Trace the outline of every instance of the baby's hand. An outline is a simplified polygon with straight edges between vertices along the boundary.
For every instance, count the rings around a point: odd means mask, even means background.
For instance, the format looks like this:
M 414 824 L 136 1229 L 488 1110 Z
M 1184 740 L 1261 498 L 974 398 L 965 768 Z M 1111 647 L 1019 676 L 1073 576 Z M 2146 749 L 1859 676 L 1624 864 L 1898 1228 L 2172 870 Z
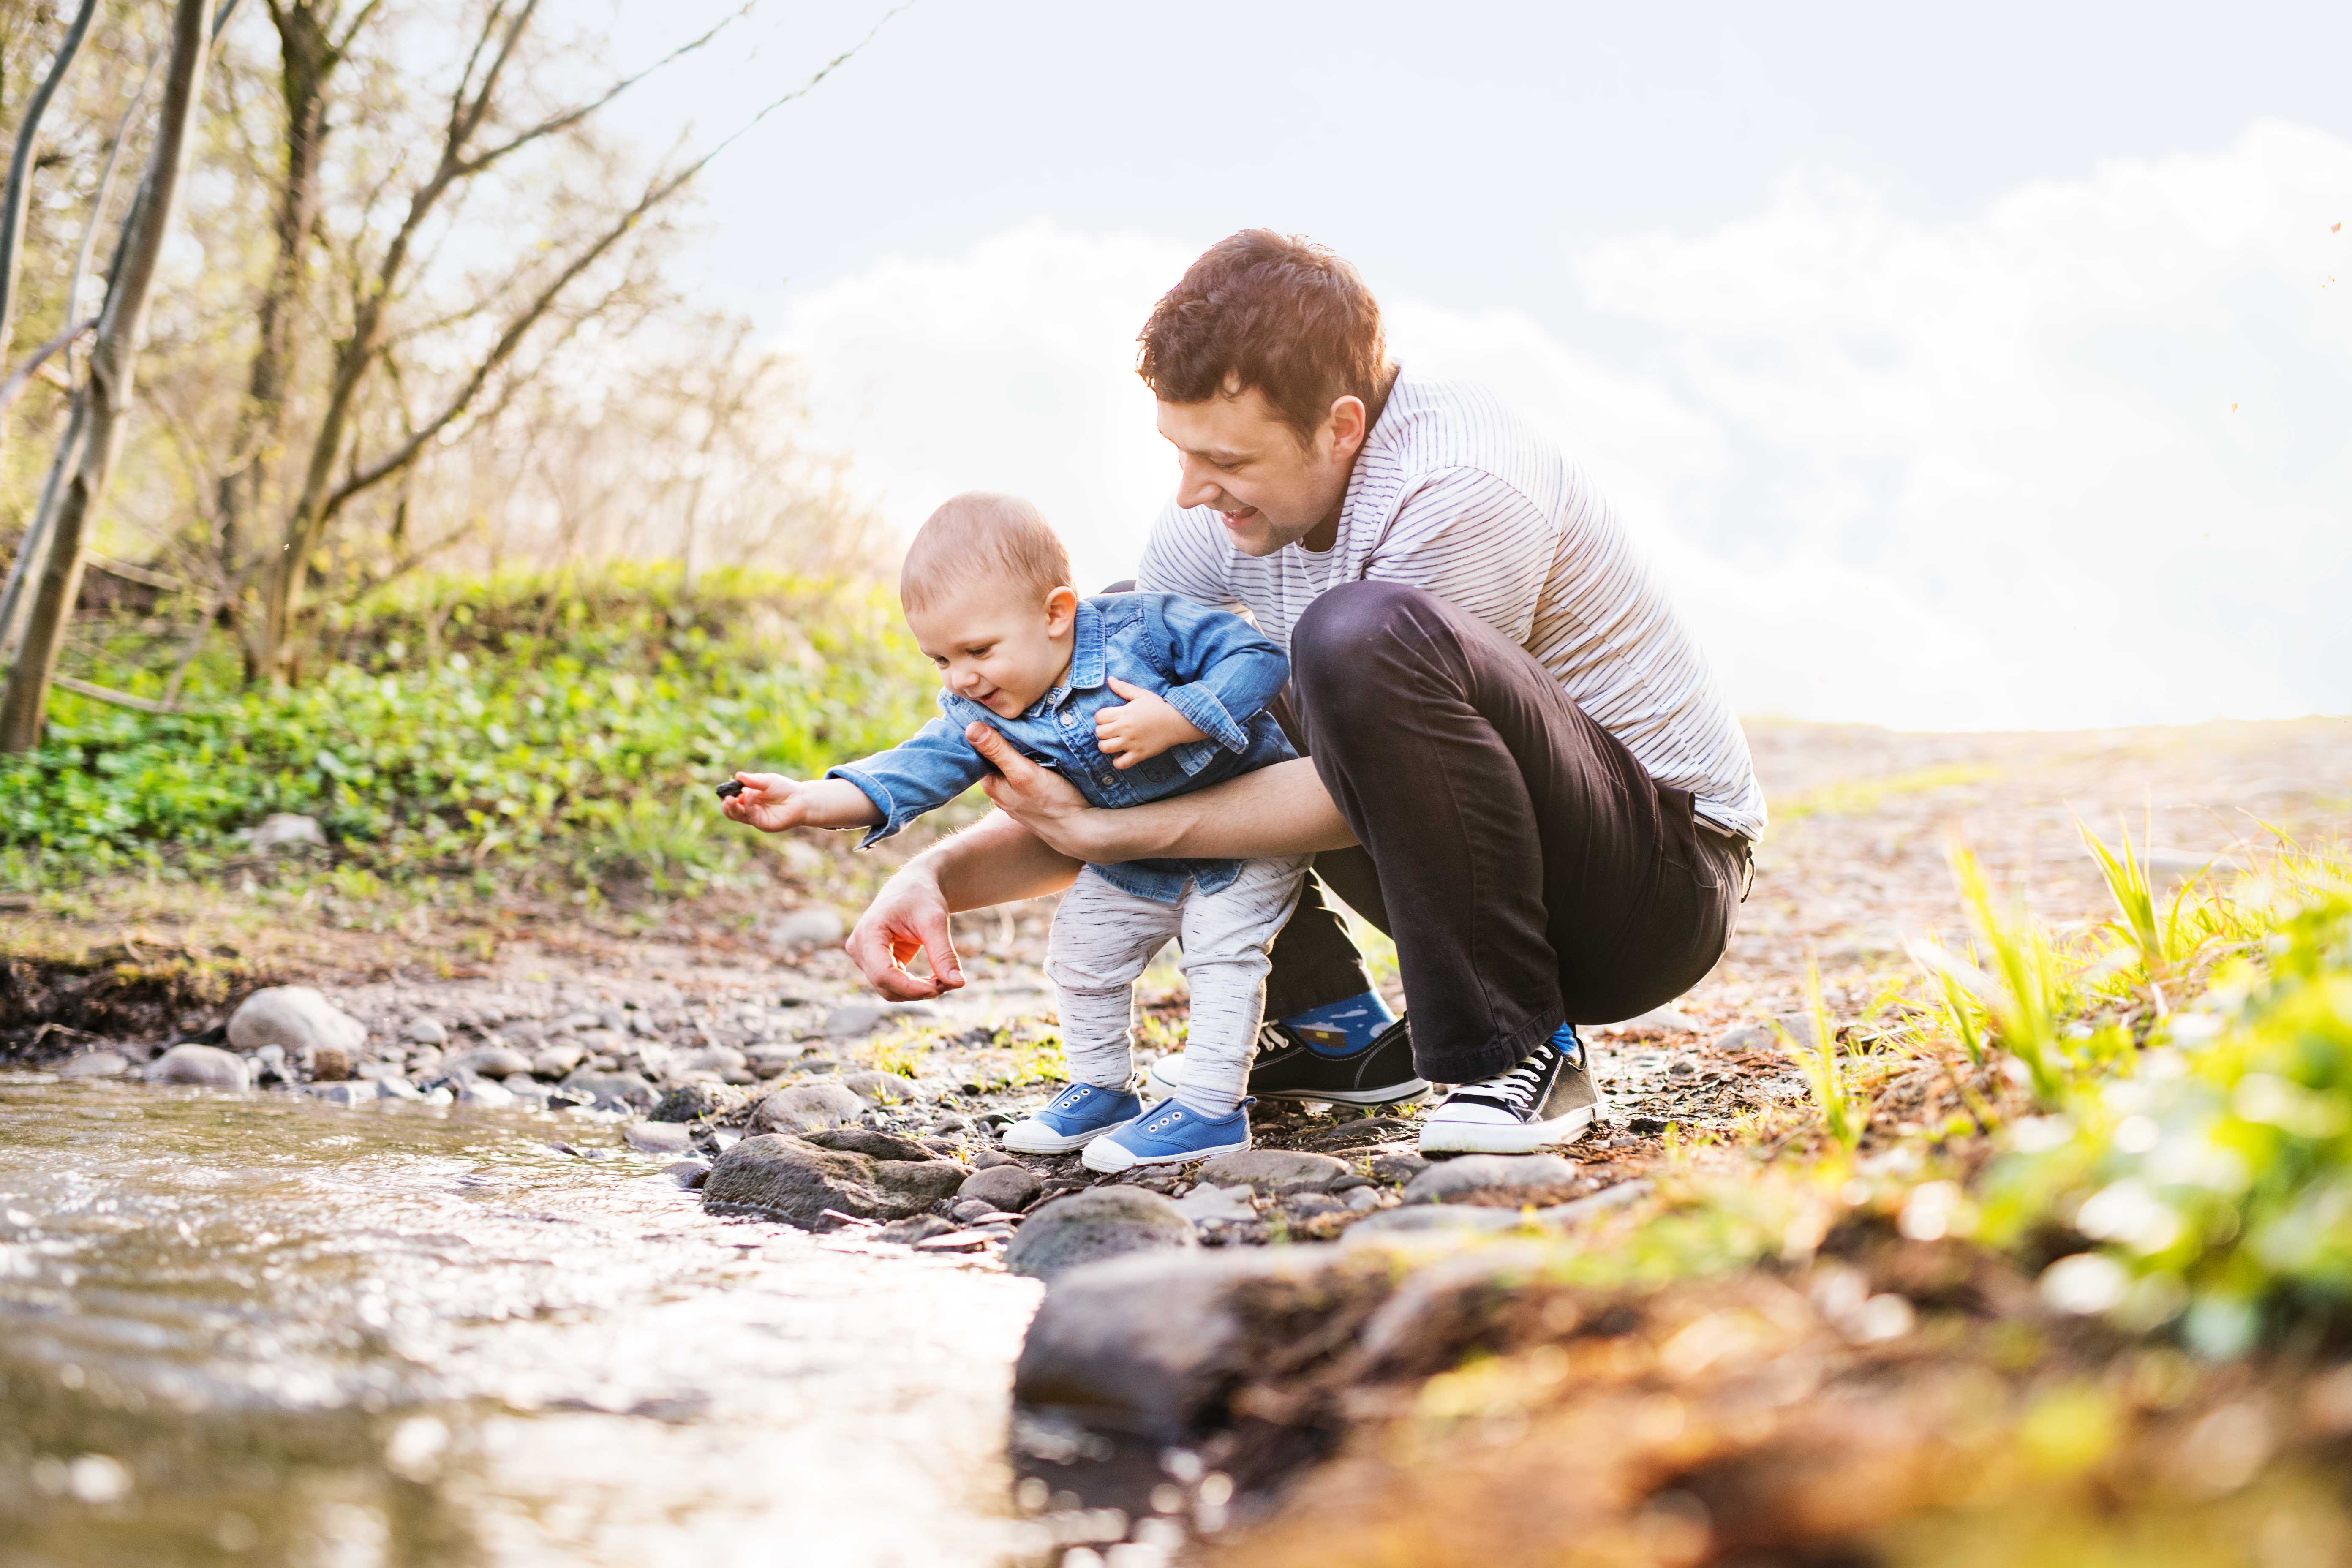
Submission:
M 1204 734 L 1161 697 L 1113 677 L 1108 681 L 1113 690 L 1127 700 L 1123 704 L 1102 709 L 1097 713 L 1097 746 L 1102 754 L 1112 757 L 1117 767 L 1124 770 L 1185 742 L 1205 739 Z
M 731 820 L 749 824 L 765 832 L 779 832 L 806 824 L 808 804 L 802 796 L 812 785 L 777 774 L 736 773 L 733 778 L 743 786 L 740 792 L 722 801 L 722 809 Z

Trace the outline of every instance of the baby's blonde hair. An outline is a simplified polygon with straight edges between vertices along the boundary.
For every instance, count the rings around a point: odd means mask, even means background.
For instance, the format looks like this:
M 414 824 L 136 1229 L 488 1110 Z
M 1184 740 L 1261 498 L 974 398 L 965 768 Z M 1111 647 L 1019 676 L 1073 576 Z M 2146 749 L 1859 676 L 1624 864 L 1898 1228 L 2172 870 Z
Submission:
M 1066 546 L 1034 503 L 1016 496 L 975 490 L 952 497 L 931 514 L 911 542 L 902 565 L 899 586 L 902 606 L 910 612 L 927 608 L 977 575 L 992 576 L 1033 590 L 1039 604 L 1055 588 L 1069 585 L 1074 575 Z

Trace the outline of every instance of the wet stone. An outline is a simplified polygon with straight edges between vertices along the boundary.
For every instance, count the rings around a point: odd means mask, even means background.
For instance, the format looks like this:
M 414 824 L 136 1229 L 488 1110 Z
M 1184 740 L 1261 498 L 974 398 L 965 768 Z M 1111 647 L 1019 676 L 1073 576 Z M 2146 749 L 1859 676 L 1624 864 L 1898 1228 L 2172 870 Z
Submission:
M 658 1099 L 651 1084 L 635 1073 L 597 1071 L 583 1068 L 569 1075 L 562 1082 L 565 1089 L 581 1096 L 598 1108 L 629 1109 L 642 1112 L 652 1110 Z
M 674 1162 L 665 1167 L 664 1173 L 671 1178 L 683 1189 L 698 1190 L 704 1185 L 711 1168 L 709 1163 L 699 1159 L 687 1159 Z
M 342 1012 L 313 987 L 279 985 L 255 992 L 237 1007 L 227 1025 L 227 1043 L 239 1051 L 253 1051 L 268 1045 L 278 1045 L 292 1059 L 302 1060 L 320 1047 L 333 1047 L 352 1053 L 363 1047 L 369 1031 L 360 1021 Z
M 1134 1252 L 1189 1248 L 1198 1245 L 1193 1223 L 1166 1196 L 1143 1189 L 1122 1185 L 1076 1191 L 1032 1210 L 1005 1258 L 1009 1270 L 1049 1281 L 1081 1266 Z
M 921 1213 L 953 1194 L 967 1173 L 963 1167 L 950 1161 L 878 1161 L 861 1154 L 820 1148 L 799 1139 L 777 1133 L 744 1139 L 719 1157 L 704 1187 L 705 1205 L 712 1213 L 756 1215 L 810 1229 L 828 1228 L 834 1222 L 824 1215 L 829 1209 L 858 1218 L 898 1219 Z
M 813 1131 L 858 1121 L 867 1108 L 866 1102 L 839 1082 L 795 1084 L 770 1094 L 761 1103 L 754 1116 L 754 1125 L 765 1131 L 799 1132 Z
M 467 1050 L 445 1059 L 445 1070 L 453 1074 L 467 1073 L 481 1077 L 503 1079 L 511 1076 L 531 1073 L 533 1064 L 530 1058 L 510 1047 L 500 1045 L 487 1045 Z
M 89 1079 L 119 1076 L 130 1070 L 131 1064 L 129 1058 L 119 1052 L 104 1049 L 83 1052 L 68 1059 L 56 1069 L 59 1076 L 69 1079 Z
M 1407 1184 L 1404 1194 L 1406 1204 L 1432 1204 L 1474 1191 L 1550 1188 L 1573 1181 L 1580 1169 L 1576 1162 L 1555 1155 L 1542 1154 L 1513 1155 L 1475 1154 L 1454 1158 L 1423 1172 Z
M 984 1199 L 996 1210 L 1018 1212 L 1034 1200 L 1042 1185 L 1037 1176 L 1019 1163 L 1006 1163 L 975 1171 L 959 1188 L 959 1197 Z
M 631 1147 L 644 1152 L 677 1154 L 688 1152 L 692 1146 L 692 1137 L 688 1129 L 680 1122 L 647 1121 L 632 1124 L 624 1131 L 624 1140 Z
M 172 1047 L 148 1068 L 147 1076 L 153 1082 L 193 1086 L 228 1091 L 242 1091 L 249 1086 L 247 1063 L 230 1051 L 209 1046 L 184 1044 Z

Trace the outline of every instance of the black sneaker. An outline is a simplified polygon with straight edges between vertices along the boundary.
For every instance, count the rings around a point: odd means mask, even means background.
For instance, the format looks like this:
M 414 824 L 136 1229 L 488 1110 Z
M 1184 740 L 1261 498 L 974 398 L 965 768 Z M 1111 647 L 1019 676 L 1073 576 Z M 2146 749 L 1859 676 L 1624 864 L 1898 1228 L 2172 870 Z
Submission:
M 1361 1050 L 1340 1058 L 1318 1054 L 1294 1030 L 1277 1021 L 1264 1024 L 1244 1093 L 1262 1099 L 1320 1101 L 1358 1106 L 1387 1105 L 1427 1094 L 1430 1085 L 1413 1071 L 1407 1020 L 1400 1016 Z M 1183 1063 L 1181 1052 L 1155 1060 L 1146 1077 L 1146 1093 L 1160 1100 L 1172 1097 L 1181 1085 Z
M 1519 1153 L 1573 1142 L 1592 1125 L 1604 1110 L 1604 1102 L 1588 1070 L 1585 1052 L 1571 1026 L 1565 1026 L 1517 1067 L 1486 1079 L 1459 1087 L 1424 1116 L 1419 1143 L 1422 1152 Z

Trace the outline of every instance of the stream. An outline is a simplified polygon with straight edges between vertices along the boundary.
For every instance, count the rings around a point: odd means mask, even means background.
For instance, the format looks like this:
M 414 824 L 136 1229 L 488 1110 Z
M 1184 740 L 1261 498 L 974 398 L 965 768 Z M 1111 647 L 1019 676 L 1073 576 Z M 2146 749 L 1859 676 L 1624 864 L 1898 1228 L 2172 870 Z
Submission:
M 280 1096 L 226 1096 L 0 1072 L 0 1566 L 35 1565 L 612 1563 L 982 1564 L 1027 1554 L 1004 1456 L 1010 1367 L 1039 1293 L 1034 1282 L 940 1259 L 879 1257 L 770 1225 L 719 1221 L 596 1121 L 387 1105 L 354 1112 Z

